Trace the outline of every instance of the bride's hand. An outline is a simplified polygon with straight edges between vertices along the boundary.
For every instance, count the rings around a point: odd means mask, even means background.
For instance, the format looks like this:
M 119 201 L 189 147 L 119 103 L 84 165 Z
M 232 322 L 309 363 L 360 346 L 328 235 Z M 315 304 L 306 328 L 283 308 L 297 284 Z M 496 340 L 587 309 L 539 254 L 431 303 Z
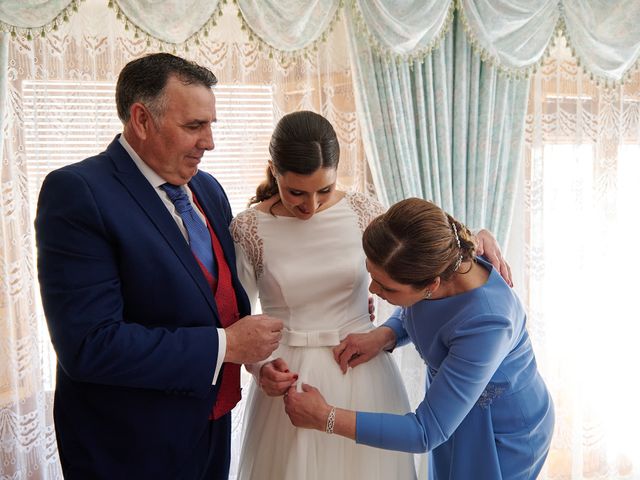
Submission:
M 286 362 L 282 358 L 278 358 L 263 365 L 260 371 L 259 380 L 259 386 L 268 396 L 279 396 L 284 394 L 298 379 L 298 375 L 289 371 L 289 368 Z
M 368 306 L 369 318 L 371 322 L 374 322 L 375 318 L 375 306 L 374 299 L 371 295 L 368 298 Z
M 513 281 L 510 266 L 503 257 L 498 243 L 494 236 L 487 230 L 484 229 L 475 234 L 476 242 L 477 246 L 476 251 L 476 255 L 484 255 L 499 272 L 509 286 L 513 287 Z

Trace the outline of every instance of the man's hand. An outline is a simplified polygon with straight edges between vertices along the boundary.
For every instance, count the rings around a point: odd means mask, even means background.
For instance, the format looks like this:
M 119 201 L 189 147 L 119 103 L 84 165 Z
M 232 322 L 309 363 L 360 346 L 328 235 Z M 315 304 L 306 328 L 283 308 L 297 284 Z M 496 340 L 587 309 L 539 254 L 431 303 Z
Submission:
M 225 329 L 226 339 L 227 346 L 224 361 L 241 364 L 245 363 L 250 364 L 266 359 L 278 346 L 282 335 L 283 321 L 265 315 L 253 315 L 244 317 Z
M 259 375 L 259 386 L 268 396 L 279 396 L 284 394 L 298 379 L 298 375 L 290 371 L 285 361 L 281 358 L 276 359 L 267 363 L 262 366 Z
M 485 256 L 501 275 L 509 286 L 513 287 L 513 283 L 510 266 L 502 256 L 500 247 L 492 234 L 488 230 L 482 229 L 475 235 L 477 243 L 476 254 Z

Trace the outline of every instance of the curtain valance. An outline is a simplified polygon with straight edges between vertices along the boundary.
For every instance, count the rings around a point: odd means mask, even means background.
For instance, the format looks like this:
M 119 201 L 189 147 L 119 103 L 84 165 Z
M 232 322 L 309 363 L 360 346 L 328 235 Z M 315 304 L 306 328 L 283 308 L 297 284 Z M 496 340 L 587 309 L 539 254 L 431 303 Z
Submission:
M 221 0 L 110 0 L 110 7 L 115 9 L 117 15 L 124 17 L 126 22 L 130 23 L 135 28 L 156 39 L 169 44 L 181 44 L 200 34 L 206 35 L 208 29 L 215 27 L 217 20 L 221 13 Z
M 360 31 L 368 35 L 370 43 L 374 43 L 378 50 L 382 50 L 389 55 L 395 55 L 416 57 L 423 56 L 433 48 L 451 24 L 453 9 L 455 5 L 453 1 L 431 0 L 407 0 L 400 2 L 389 0 L 354 0 L 353 9 L 353 17 L 357 23 Z
M 467 32 L 481 49 L 485 57 L 495 60 L 497 64 L 510 69 L 526 69 L 537 64 L 549 46 L 556 29 L 561 29 L 585 70 L 591 74 L 607 82 L 619 81 L 637 64 L 640 53 L 640 2 L 633 0 L 609 1 L 593 0 L 458 0 L 467 28 Z
M 273 50 L 287 54 L 296 54 L 312 47 L 325 36 L 342 9 L 352 9 L 351 18 L 358 32 L 389 58 L 405 60 L 420 59 L 435 47 L 451 24 L 454 9 L 458 9 L 471 42 L 485 60 L 489 60 L 501 69 L 517 74 L 527 73 L 539 63 L 558 29 L 562 29 L 583 66 L 591 74 L 608 82 L 620 81 L 636 64 L 640 53 L 640 3 L 636 0 L 621 0 L 614 2 L 598 0 L 235 0 L 241 21 L 250 34 Z M 160 42 L 177 45 L 199 40 L 217 25 L 225 0 L 101 0 L 108 3 L 128 25 Z M 0 26 L 4 31 L 45 33 L 77 8 L 79 0 L 5 0 L 0 3 Z
M 0 2 L 0 30 L 16 35 L 18 32 L 23 33 L 29 38 L 35 33 L 43 35 L 51 29 L 56 29 L 61 22 L 67 21 L 69 16 L 78 10 L 78 4 L 83 0 L 4 0 Z
M 244 24 L 257 36 L 271 47 L 284 52 L 292 52 L 304 49 L 321 39 L 335 19 L 340 4 L 340 0 L 237 0 Z

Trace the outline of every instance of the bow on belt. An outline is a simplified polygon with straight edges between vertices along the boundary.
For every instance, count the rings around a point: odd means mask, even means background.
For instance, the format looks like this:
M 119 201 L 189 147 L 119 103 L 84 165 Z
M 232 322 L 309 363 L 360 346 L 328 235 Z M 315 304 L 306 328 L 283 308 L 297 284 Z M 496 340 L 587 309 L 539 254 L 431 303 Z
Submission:
M 294 347 L 312 347 L 335 346 L 339 344 L 341 340 L 351 333 L 359 333 L 371 330 L 374 326 L 369 320 L 369 314 L 366 314 L 348 323 L 339 329 L 325 330 L 303 331 L 292 330 L 287 328 L 283 329 L 283 335 L 280 343 Z

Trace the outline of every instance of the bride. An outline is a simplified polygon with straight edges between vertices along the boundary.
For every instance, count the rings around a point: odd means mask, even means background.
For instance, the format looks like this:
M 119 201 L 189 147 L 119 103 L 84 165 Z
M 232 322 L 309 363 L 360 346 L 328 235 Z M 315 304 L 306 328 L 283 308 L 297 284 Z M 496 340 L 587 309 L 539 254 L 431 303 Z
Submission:
M 281 480 L 416 479 L 412 454 L 374 449 L 345 438 L 293 427 L 284 411 L 282 396 L 293 383 L 308 383 L 318 387 L 330 403 L 361 411 L 407 413 L 411 410 L 399 372 L 390 354 L 384 352 L 360 367 L 343 374 L 333 356 L 332 349 L 350 333 L 368 331 L 374 328 L 369 318 L 368 299 L 369 280 L 361 239 L 365 227 L 384 210 L 379 203 L 359 193 L 346 193 L 336 189 L 339 143 L 334 129 L 324 117 L 309 111 L 287 114 L 278 122 L 271 139 L 267 178 L 259 187 L 250 203 L 256 205 L 239 214 L 230 226 L 236 246 L 238 275 L 254 306 L 258 295 L 264 313 L 283 320 L 285 328 L 280 346 L 266 363 L 246 366 L 254 376 L 246 406 L 238 479 Z

